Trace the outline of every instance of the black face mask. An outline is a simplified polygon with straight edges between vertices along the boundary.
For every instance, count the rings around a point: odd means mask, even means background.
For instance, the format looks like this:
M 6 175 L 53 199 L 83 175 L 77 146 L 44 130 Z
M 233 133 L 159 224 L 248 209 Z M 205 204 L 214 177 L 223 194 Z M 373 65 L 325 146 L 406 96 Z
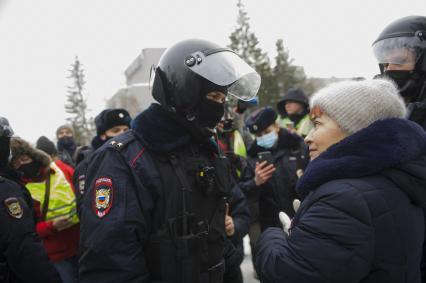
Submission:
M 420 86 L 418 78 L 419 78 L 418 74 L 412 71 L 401 71 L 397 70 L 399 71 L 386 71 L 382 73 L 384 74 L 379 77 L 382 77 L 389 78 L 397 84 L 400 95 L 409 99 L 411 98 L 415 98 L 417 95 Z
M 225 109 L 223 103 L 216 102 L 208 99 L 207 98 L 203 98 L 200 102 L 198 109 L 197 119 L 199 123 L 200 126 L 203 127 L 213 128 L 220 122 L 222 117 L 223 117 Z
M 75 150 L 76 146 L 75 142 L 73 137 L 71 137 L 65 136 L 67 137 L 62 137 L 58 139 L 58 150 L 60 151 L 64 150 L 71 151 Z
M 41 175 L 41 167 L 39 163 L 37 162 L 32 162 L 30 163 L 21 165 L 17 170 L 22 172 L 24 174 L 23 177 L 27 179 L 33 179 L 31 180 L 38 179 Z

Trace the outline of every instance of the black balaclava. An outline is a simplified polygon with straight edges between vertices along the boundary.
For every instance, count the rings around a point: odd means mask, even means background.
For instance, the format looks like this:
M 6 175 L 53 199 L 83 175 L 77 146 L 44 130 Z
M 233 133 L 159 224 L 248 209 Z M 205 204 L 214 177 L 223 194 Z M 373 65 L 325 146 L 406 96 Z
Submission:
M 416 71 L 407 71 L 394 70 L 390 71 L 384 71 L 382 75 L 378 77 L 385 77 L 389 78 L 397 84 L 399 92 L 401 96 L 405 97 L 407 101 L 411 102 L 412 100 L 417 98 L 418 93 L 423 84 L 423 80 L 421 79 L 421 75 Z
M 41 164 L 38 162 L 33 161 L 33 162 L 21 165 L 17 170 L 23 173 L 23 177 L 27 179 L 33 180 L 37 180 L 40 178 L 41 174 Z
M 10 138 L 8 137 L 0 137 L 0 168 L 4 168 L 8 167 L 9 159 L 11 155 L 10 150 Z
M 211 100 L 207 98 L 207 94 L 215 91 L 219 91 L 227 95 L 227 86 L 220 86 L 213 83 L 207 80 L 202 79 L 202 84 L 200 94 L 201 98 L 198 105 L 197 118 L 200 127 L 204 127 L 213 128 L 220 122 L 224 114 L 225 108 L 224 103 L 219 103 Z
M 76 145 L 73 137 L 67 136 L 65 136 L 58 139 L 57 146 L 59 152 L 63 151 L 67 151 L 71 156 L 73 155 L 75 151 L 77 146 Z

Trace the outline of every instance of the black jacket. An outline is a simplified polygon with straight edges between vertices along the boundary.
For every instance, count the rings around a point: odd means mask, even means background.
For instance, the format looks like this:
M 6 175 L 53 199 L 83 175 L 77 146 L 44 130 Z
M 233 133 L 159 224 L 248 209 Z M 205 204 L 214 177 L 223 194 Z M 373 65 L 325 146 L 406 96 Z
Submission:
M 279 228 L 268 229 L 261 236 L 256 247 L 257 262 L 256 267 L 262 282 L 349 282 L 375 282 L 421 282 L 420 273 L 420 264 L 425 227 L 422 207 L 426 207 L 426 133 L 415 123 L 401 119 L 389 119 L 379 121 L 333 145 L 309 164 L 303 176 L 298 182 L 297 191 L 304 201 L 292 221 L 290 232 L 288 238 Z
M 294 213 L 292 202 L 297 196 L 295 189 L 297 178 L 296 172 L 298 168 L 303 168 L 305 163 L 301 148 L 302 139 L 297 134 L 292 134 L 285 129 L 280 129 L 277 147 L 270 150 L 272 153 L 276 170 L 270 180 L 257 187 L 254 180 L 256 163 L 258 160 L 257 153 L 268 150 L 257 145 L 256 140 L 248 151 L 247 164 L 243 171 L 241 178 L 240 187 L 246 195 L 249 201 L 253 221 L 259 220 L 262 231 L 268 227 L 281 227 L 278 217 L 278 212 L 283 211 L 293 217 Z
M 101 283 L 114 282 L 193 282 L 174 275 L 180 272 L 191 275 L 202 273 L 200 282 L 216 282 L 214 276 L 222 276 L 224 267 L 223 254 L 225 239 L 224 223 L 225 217 L 225 199 L 217 189 L 199 185 L 207 174 L 200 175 L 198 170 L 205 167 L 200 161 L 208 163 L 215 162 L 216 146 L 206 139 L 203 144 L 197 141 L 184 129 L 166 114 L 159 105 L 155 104 L 139 115 L 132 121 L 132 129 L 111 140 L 100 148 L 90 157 L 85 182 L 81 213 L 81 255 L 79 263 L 80 282 Z M 183 185 L 177 172 L 171 164 L 177 158 L 178 166 L 186 175 L 188 185 Z M 183 198 L 187 208 L 183 214 Z M 197 184 L 196 175 L 202 179 Z M 183 232 L 185 226 L 191 233 Z M 222 169 L 216 166 L 216 173 Z M 197 237 L 191 237 L 185 238 L 190 234 Z
M 35 224 L 31 196 L 25 187 L 10 179 L 10 174 L 0 172 L 0 267 L 0 282 L 14 283 L 31 282 L 41 282 L 45 283 L 62 282 L 56 270 L 50 262 L 46 253 L 44 247 L 35 230 Z
M 77 209 L 77 212 L 80 217 L 81 213 L 81 203 L 83 198 L 85 182 L 85 177 L 90 158 L 96 150 L 102 146 L 106 141 L 101 140 L 99 136 L 95 136 L 92 140 L 90 148 L 89 146 L 81 147 L 78 151 L 76 155 L 76 165 L 73 176 L 72 181 L 75 189 Z
M 230 273 L 237 272 L 244 258 L 244 253 L 243 240 L 244 236 L 248 233 L 251 221 L 250 213 L 248 207 L 245 196 L 237 184 L 233 189 L 231 196 L 228 200 L 229 208 L 229 215 L 233 218 L 235 233 L 231 237 L 227 237 L 228 244 L 230 247 L 228 251 L 232 251 L 229 254 L 229 258 L 225 257 L 226 266 L 225 273 L 225 277 Z M 236 248 L 236 251 L 232 250 Z

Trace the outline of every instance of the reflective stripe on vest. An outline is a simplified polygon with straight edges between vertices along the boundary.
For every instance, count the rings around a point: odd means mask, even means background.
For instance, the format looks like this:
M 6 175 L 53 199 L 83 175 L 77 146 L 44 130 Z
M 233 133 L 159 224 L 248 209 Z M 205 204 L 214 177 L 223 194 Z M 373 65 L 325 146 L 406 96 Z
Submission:
M 50 176 L 50 195 L 48 209 L 46 216 L 46 221 L 65 216 L 71 217 L 74 224 L 78 223 L 79 221 L 76 211 L 76 200 L 75 195 L 71 186 L 68 182 L 64 174 L 54 162 L 51 162 L 50 167 L 53 172 Z M 40 202 L 40 206 L 43 207 L 45 195 L 46 184 L 44 181 L 39 183 L 28 183 L 25 187 L 30 191 L 32 198 Z

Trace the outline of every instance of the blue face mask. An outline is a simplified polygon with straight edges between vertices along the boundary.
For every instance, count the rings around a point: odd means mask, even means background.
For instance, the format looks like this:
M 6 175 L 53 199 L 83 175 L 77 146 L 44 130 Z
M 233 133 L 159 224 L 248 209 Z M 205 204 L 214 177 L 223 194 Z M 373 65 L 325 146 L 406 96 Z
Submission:
M 273 147 L 278 139 L 278 136 L 276 132 L 274 131 L 271 132 L 260 137 L 257 137 L 257 144 L 261 147 L 266 148 L 268 149 Z

